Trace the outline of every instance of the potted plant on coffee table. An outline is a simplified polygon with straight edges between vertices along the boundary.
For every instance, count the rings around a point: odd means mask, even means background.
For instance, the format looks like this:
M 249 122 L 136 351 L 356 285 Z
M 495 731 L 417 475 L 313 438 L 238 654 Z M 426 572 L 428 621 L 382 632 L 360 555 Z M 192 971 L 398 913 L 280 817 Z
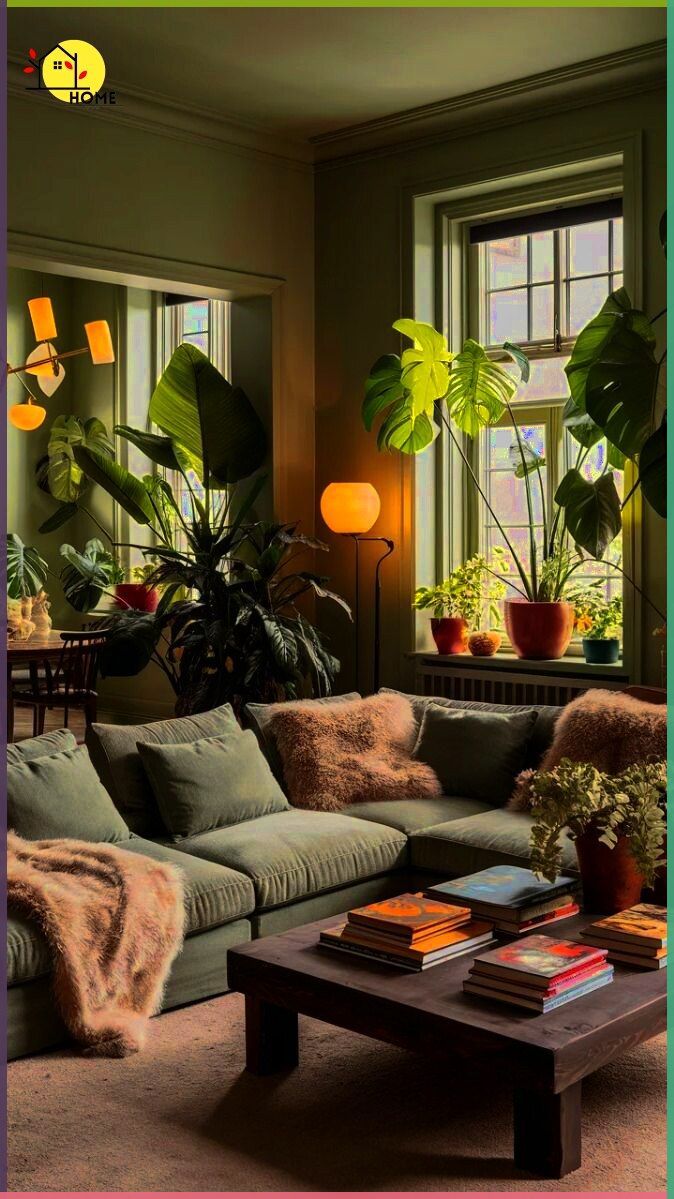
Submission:
M 492 619 L 499 619 L 497 604 L 505 595 L 506 587 L 499 577 L 507 568 L 502 548 L 495 547 L 491 565 L 484 556 L 475 555 L 451 572 L 443 582 L 434 586 L 417 588 L 413 603 L 415 609 L 432 611 L 431 630 L 439 653 L 451 655 L 466 652 L 473 633 L 480 630 L 483 641 L 489 644 L 490 652 L 494 653 L 500 643 L 500 635 L 482 630 L 483 613 L 487 607 Z
M 587 910 L 609 914 L 623 910 L 638 902 L 644 887 L 652 887 L 663 864 L 666 829 L 666 762 L 633 765 L 619 775 L 607 775 L 589 764 L 564 759 L 552 770 L 535 772 L 526 783 L 533 822 L 530 841 L 532 870 L 542 878 L 554 881 L 560 873 L 562 863 L 560 837 L 564 829 L 575 842 L 583 887 L 584 906 Z
M 618 661 L 620 653 L 620 641 L 619 636 L 622 625 L 623 600 L 621 596 L 606 597 L 606 585 L 604 580 L 598 580 L 587 587 L 570 592 L 568 597 L 574 606 L 575 614 L 575 630 L 582 635 L 583 652 L 587 663 L 594 664 L 611 664 Z

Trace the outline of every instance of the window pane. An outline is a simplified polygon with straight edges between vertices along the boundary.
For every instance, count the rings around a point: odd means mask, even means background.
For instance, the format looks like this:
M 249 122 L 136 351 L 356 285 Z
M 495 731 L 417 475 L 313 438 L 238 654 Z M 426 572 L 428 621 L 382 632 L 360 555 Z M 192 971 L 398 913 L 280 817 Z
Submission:
M 488 471 L 487 491 L 493 508 L 502 524 L 528 524 L 528 511 L 525 481 L 515 477 L 515 466 L 519 461 L 519 449 L 513 430 L 507 426 L 486 430 Z M 539 454 L 545 454 L 545 431 L 542 425 L 530 426 L 521 426 L 520 430 L 523 441 Z M 541 492 L 537 473 L 530 478 L 534 521 L 539 523 L 542 519 Z M 541 467 L 543 489 L 546 485 L 546 467 Z M 485 510 L 484 518 L 487 524 L 493 523 L 491 516 Z
M 507 470 L 510 466 L 510 445 L 512 441 L 512 432 L 510 428 L 504 426 L 490 429 L 488 433 L 488 469 L 500 468 Z
M 531 234 L 531 257 L 532 269 L 531 282 L 553 281 L 554 275 L 554 238 L 552 230 Z
M 594 274 L 607 271 L 609 267 L 608 254 L 608 221 L 602 221 L 589 224 L 576 226 L 569 229 L 570 276 Z
M 187 334 L 205 331 L 208 326 L 208 300 L 199 300 L 183 304 L 183 332 Z
M 623 275 L 624 274 L 620 273 L 613 276 L 611 287 L 611 291 L 615 291 L 619 289 L 623 286 Z
M 206 332 L 185 335 L 182 340 L 196 346 L 206 355 L 208 355 L 208 333 Z
M 614 270 L 623 268 L 623 220 L 621 218 L 613 220 L 613 258 L 612 267 Z
M 568 334 L 573 335 L 579 333 L 590 320 L 597 314 L 608 295 L 610 287 L 608 278 L 604 276 L 597 278 L 578 281 L 572 281 L 568 284 L 570 301 L 570 316 Z
M 554 334 L 554 293 L 553 284 L 531 288 L 532 304 L 532 319 L 531 340 L 553 339 Z
M 489 243 L 487 245 L 488 270 L 489 288 L 505 288 L 526 284 L 527 280 L 527 236 L 521 236 Z
M 493 345 L 501 344 L 507 340 L 518 342 L 528 340 L 527 301 L 527 290 L 497 292 L 490 296 L 490 329 L 489 342 Z
M 527 384 L 522 384 L 515 399 L 529 402 L 540 400 L 545 401 L 567 397 L 569 393 L 568 383 L 564 368 L 568 361 L 568 357 L 532 360 L 530 364 L 531 368 L 530 378 Z M 519 373 L 515 367 L 514 376 L 519 379 Z

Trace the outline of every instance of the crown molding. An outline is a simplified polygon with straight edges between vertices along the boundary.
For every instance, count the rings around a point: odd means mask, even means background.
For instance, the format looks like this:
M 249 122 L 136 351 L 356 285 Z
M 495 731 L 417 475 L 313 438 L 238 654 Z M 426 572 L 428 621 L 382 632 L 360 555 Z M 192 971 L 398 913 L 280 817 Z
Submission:
M 257 125 L 220 114 L 214 110 L 185 103 L 161 93 L 151 92 L 106 79 L 106 90 L 117 92 L 117 103 L 113 106 L 68 106 L 67 113 L 81 119 L 101 118 L 118 124 L 181 141 L 205 145 L 249 158 L 255 158 L 310 172 L 315 152 L 308 142 L 286 138 Z M 23 58 L 11 53 L 8 57 L 7 90 L 9 96 L 30 103 L 51 103 L 47 97 L 32 95 L 22 71 Z
M 318 171 L 366 158 L 386 155 L 483 130 L 584 106 L 589 104 L 656 89 L 666 86 L 666 41 L 662 40 L 531 76 L 324 134 L 311 139 Z

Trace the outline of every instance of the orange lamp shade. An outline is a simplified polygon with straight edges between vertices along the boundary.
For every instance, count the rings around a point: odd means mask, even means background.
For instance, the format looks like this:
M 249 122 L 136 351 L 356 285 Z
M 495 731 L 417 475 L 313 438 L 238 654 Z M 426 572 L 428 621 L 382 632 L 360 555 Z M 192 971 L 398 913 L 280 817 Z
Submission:
M 322 516 L 326 524 L 333 532 L 345 534 L 360 534 L 368 532 L 376 522 L 380 512 L 380 500 L 377 492 L 371 484 L 359 482 L 332 483 L 326 487 L 321 497 L 320 506 Z
M 46 408 L 29 400 L 14 404 L 9 410 L 8 417 L 11 424 L 23 431 L 32 431 L 41 426 L 46 416 Z
M 40 343 L 57 337 L 57 333 L 51 300 L 47 297 L 40 297 L 28 300 L 28 306 L 36 339 Z
M 108 322 L 103 320 L 86 323 L 84 327 L 88 342 L 93 364 L 97 365 L 115 362 L 115 356 Z

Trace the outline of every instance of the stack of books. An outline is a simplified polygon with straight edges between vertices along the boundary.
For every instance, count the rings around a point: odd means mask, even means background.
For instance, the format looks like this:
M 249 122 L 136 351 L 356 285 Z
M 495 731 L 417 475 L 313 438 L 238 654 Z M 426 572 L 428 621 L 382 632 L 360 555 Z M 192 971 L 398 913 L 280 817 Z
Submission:
M 473 949 L 493 943 L 493 925 L 489 922 L 472 919 L 470 908 L 431 900 L 419 894 L 406 893 L 397 897 L 358 908 L 348 913 L 346 921 L 321 932 L 319 942 L 324 947 L 384 962 L 412 971 L 423 970 Z
M 659 970 L 667 966 L 667 908 L 655 905 L 643 903 L 619 913 L 596 921 L 583 931 L 583 937 L 588 943 L 608 949 L 608 959 L 646 969 Z
M 613 967 L 607 964 L 607 950 L 538 934 L 525 937 L 476 956 L 468 977 L 463 982 L 464 991 L 469 994 L 500 1001 L 540 1013 L 545 1013 L 611 983 L 613 976 Z
M 578 885 L 578 881 L 561 875 L 554 883 L 539 880 L 529 869 L 503 865 L 484 870 L 467 876 L 431 886 L 423 893 L 429 898 L 469 906 L 474 917 L 492 921 L 497 932 L 519 935 L 577 914 L 579 909 L 574 899 L 574 892 Z

